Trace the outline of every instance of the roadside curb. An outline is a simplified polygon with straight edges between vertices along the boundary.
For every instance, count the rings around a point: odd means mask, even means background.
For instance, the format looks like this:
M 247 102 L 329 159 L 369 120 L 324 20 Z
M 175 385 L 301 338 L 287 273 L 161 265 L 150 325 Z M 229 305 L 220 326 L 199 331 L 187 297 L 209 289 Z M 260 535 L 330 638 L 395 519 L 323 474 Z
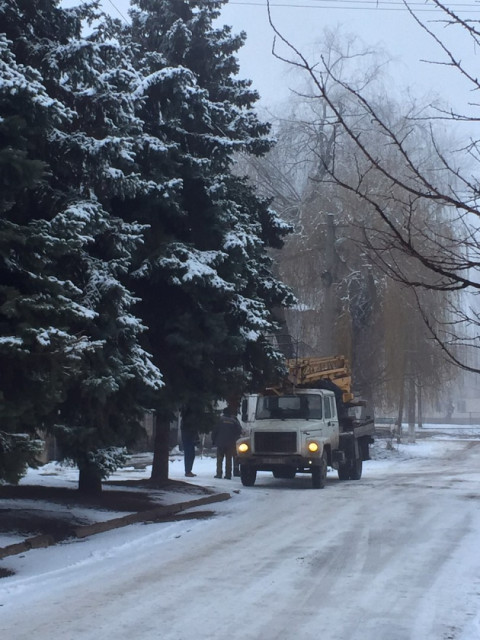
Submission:
M 231 498 L 231 493 L 220 493 L 188 501 L 141 511 L 106 521 L 78 527 L 73 530 L 73 537 L 80 539 L 93 535 L 136 523 L 148 523 L 200 517 L 208 517 L 212 512 L 201 511 L 177 516 L 181 512 L 196 507 L 224 501 Z M 50 535 L 40 535 L 25 539 L 21 542 L 9 545 L 0 549 L 0 560 L 12 555 L 17 555 L 33 549 L 45 548 L 71 538 L 69 537 L 62 540 L 56 540 Z

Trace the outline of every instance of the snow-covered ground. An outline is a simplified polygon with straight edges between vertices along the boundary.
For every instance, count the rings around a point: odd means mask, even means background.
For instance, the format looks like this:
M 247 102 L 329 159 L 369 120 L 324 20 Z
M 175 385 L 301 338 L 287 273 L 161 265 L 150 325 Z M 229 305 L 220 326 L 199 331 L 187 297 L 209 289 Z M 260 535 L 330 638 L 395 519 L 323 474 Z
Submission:
M 334 471 L 329 471 L 326 490 L 312 490 L 309 476 L 299 476 L 293 480 L 276 480 L 268 473 L 259 473 L 255 487 L 245 488 L 238 479 L 214 480 L 215 460 L 197 457 L 194 466 L 195 478 L 185 480 L 181 456 L 174 456 L 170 464 L 171 478 L 231 493 L 231 500 L 211 505 L 217 515 L 211 519 L 135 525 L 6 558 L 0 565 L 16 573 L 0 580 L 0 637 L 18 640 L 102 640 L 127 638 L 173 640 L 257 640 L 312 639 L 349 640 L 480 640 L 480 428 L 469 428 L 469 433 L 446 426 L 412 444 L 400 444 L 389 450 L 382 439 L 374 447 L 375 459 L 365 463 L 360 482 L 340 482 Z M 24 482 L 75 486 L 77 472 L 52 463 L 36 471 L 30 471 Z M 115 478 L 148 478 L 149 470 L 130 467 L 115 474 Z

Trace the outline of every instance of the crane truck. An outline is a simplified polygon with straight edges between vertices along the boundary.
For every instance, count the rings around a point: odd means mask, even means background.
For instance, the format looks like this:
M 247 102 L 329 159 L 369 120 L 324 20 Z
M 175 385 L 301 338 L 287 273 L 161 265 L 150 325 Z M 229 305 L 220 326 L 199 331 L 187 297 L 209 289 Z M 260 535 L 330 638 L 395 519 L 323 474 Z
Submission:
M 360 480 L 362 473 L 362 462 L 369 459 L 369 445 L 373 442 L 374 424 L 373 417 L 366 415 L 366 402 L 354 399 L 349 361 L 343 356 L 333 357 L 292 359 L 286 361 L 288 376 L 281 385 L 267 388 L 262 393 L 250 395 L 242 404 L 242 419 L 248 422 L 247 435 L 238 440 L 236 445 L 242 484 L 246 486 L 254 486 L 258 471 L 270 471 L 275 478 L 293 479 L 297 473 L 311 473 L 313 488 L 325 488 L 328 465 L 337 470 L 339 480 Z M 253 405 L 256 409 L 248 416 L 248 409 Z

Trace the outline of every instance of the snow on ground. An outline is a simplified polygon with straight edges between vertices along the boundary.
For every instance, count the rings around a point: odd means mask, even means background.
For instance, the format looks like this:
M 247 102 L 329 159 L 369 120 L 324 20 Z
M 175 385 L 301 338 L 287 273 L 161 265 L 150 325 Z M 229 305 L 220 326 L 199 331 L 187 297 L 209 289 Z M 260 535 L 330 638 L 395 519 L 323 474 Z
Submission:
M 15 574 L 0 580 L 0 635 L 5 638 L 47 640 L 90 640 L 94 638 L 126 640 L 134 635 L 141 640 L 220 640 L 228 635 L 235 640 L 286 640 L 291 637 L 308 640 L 322 636 L 335 640 L 413 640 L 480 640 L 480 557 L 472 554 L 480 537 L 479 462 L 468 446 L 480 440 L 480 427 L 458 428 L 436 425 L 419 433 L 415 444 L 378 439 L 372 449 L 374 459 L 364 463 L 363 478 L 357 483 L 339 483 L 335 471 L 329 470 L 326 490 L 313 491 L 308 476 L 299 476 L 292 481 L 273 480 L 270 473 L 259 473 L 255 488 L 243 488 L 239 479 L 214 479 L 215 459 L 197 456 L 194 466 L 195 478 L 185 479 L 181 455 L 171 456 L 170 478 L 232 494 L 232 499 L 212 506 L 217 515 L 212 519 L 134 525 L 6 558 L 1 564 Z M 23 482 L 64 486 L 76 485 L 76 470 L 51 463 L 37 470 L 30 470 Z M 128 467 L 114 474 L 111 480 L 149 478 L 150 466 L 144 468 Z M 21 615 L 27 601 L 37 621 L 30 623 Z M 318 572 L 325 571 L 327 582 L 315 586 Z M 42 614 L 49 601 L 54 603 L 51 615 Z M 422 502 L 422 490 L 429 491 L 426 504 Z M 416 532 L 412 518 L 418 518 L 420 530 Z M 183 496 L 176 494 L 170 500 L 180 502 Z M 312 520 L 312 504 L 319 516 Z M 340 540 L 349 541 L 336 552 Z M 409 557 L 409 543 L 417 555 Z M 380 511 L 372 510 L 372 498 Z M 178 614 L 171 613 L 177 601 Z M 439 522 L 436 512 L 445 514 Z M 157 615 L 161 628 L 153 622 Z
M 425 433 L 417 434 L 416 443 L 406 443 L 406 434 L 401 444 L 392 439 L 377 439 L 371 450 L 373 460 L 364 463 L 363 479 L 384 475 L 388 469 L 414 459 L 427 459 L 460 449 L 462 445 L 458 438 L 480 438 L 480 426 L 425 425 L 425 429 L 434 430 L 439 433 L 434 440 L 421 438 Z M 169 477 L 173 480 L 180 480 L 190 484 L 203 486 L 220 492 L 241 489 L 240 478 L 234 478 L 230 481 L 215 479 L 215 460 L 211 452 L 204 455 L 197 454 L 193 470 L 197 474 L 195 478 L 184 478 L 183 456 L 176 448 L 170 456 Z M 53 461 L 35 469 L 30 469 L 20 484 L 76 488 L 78 481 L 78 472 L 76 468 Z M 135 480 L 149 479 L 151 471 L 151 454 L 141 454 L 134 457 L 136 464 L 128 465 L 109 476 L 110 481 Z M 74 515 L 88 522 L 100 522 L 125 515 L 125 512 L 117 512 L 74 506 Z M 59 515 L 64 507 L 41 501 L 10 500 L 8 502 L 8 508 L 48 510 L 53 518 L 56 510 Z M 159 491 L 163 504 L 170 504 L 193 498 L 189 493 Z M 18 534 L 0 534 L 0 547 L 22 541 L 24 537 Z M 263 477 L 270 478 L 271 474 L 267 472 L 258 472 L 257 485 L 261 482 Z M 21 563 L 23 573 L 31 566 L 30 562 Z M 172 528 L 164 525 L 157 525 L 166 532 Z M 336 476 L 336 471 L 329 469 L 329 477 Z M 129 534 L 124 531 L 119 535 L 122 539 Z M 177 525 L 180 530 L 187 525 L 180 523 Z M 106 547 L 111 545 L 110 540 L 105 540 Z M 9 566 L 13 566 L 16 562 L 10 559 Z M 34 553 L 30 551 L 28 555 L 29 561 Z M 93 542 L 101 542 L 97 535 Z M 46 550 L 42 555 L 46 557 L 50 554 Z M 14 572 L 18 573 L 17 567 L 13 567 Z M 135 540 L 137 532 L 131 537 Z M 115 537 L 114 531 L 111 536 Z

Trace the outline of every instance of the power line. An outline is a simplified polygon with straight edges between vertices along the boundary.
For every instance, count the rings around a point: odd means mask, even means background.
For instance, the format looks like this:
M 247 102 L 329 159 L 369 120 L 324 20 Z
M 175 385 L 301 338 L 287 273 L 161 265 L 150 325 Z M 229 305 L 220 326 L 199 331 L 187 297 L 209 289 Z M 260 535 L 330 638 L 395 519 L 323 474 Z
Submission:
M 425 2 L 409 1 L 405 2 L 401 0 L 311 0 L 314 2 L 332 2 L 337 3 L 360 4 L 372 4 L 378 7 L 382 5 L 395 5 L 404 8 L 421 6 L 419 7 L 424 7 L 428 4 Z M 478 8 L 479 6 L 477 2 L 467 2 L 465 3 L 457 3 L 449 6 L 450 9 L 455 10 L 466 8 Z M 443 10 L 434 3 L 429 3 L 428 8 L 438 10 Z
M 125 17 L 118 7 L 116 6 L 112 0 L 106 0 L 117 12 L 127 24 L 129 24 L 129 20 Z
M 276 1 L 270 2 L 270 6 L 282 8 L 315 9 L 324 9 L 331 10 L 348 8 L 349 10 L 392 11 L 405 11 L 407 8 L 402 0 L 311 0 L 312 4 L 297 4 L 290 2 L 280 2 Z M 442 12 L 441 8 L 437 6 L 428 6 L 423 2 L 408 2 L 408 7 L 414 7 L 415 12 Z M 453 3 L 450 7 L 456 11 L 462 11 L 467 10 L 471 13 L 479 13 L 480 9 L 478 3 Z M 261 0 L 259 3 L 254 0 L 230 0 L 228 4 L 239 6 L 255 6 L 264 8 L 267 4 L 266 0 Z M 103 0 L 109 3 L 125 22 L 129 25 L 129 20 L 112 0 Z
M 279 7 L 305 9 L 334 9 L 365 10 L 388 11 L 406 11 L 407 9 L 403 2 L 386 1 L 382 3 L 375 0 L 311 0 L 319 4 L 297 4 L 278 2 L 270 2 L 270 7 Z M 415 7 L 415 12 L 442 12 L 440 7 L 428 7 L 423 3 L 409 3 L 408 6 Z M 266 2 L 260 2 L 236 0 L 230 0 L 229 5 L 266 7 Z M 469 10 L 469 13 L 476 13 L 480 12 L 478 4 L 464 4 L 460 5 L 455 5 L 455 9 Z M 348 6 L 341 6 L 341 3 Z M 320 4 L 324 2 L 329 4 Z

